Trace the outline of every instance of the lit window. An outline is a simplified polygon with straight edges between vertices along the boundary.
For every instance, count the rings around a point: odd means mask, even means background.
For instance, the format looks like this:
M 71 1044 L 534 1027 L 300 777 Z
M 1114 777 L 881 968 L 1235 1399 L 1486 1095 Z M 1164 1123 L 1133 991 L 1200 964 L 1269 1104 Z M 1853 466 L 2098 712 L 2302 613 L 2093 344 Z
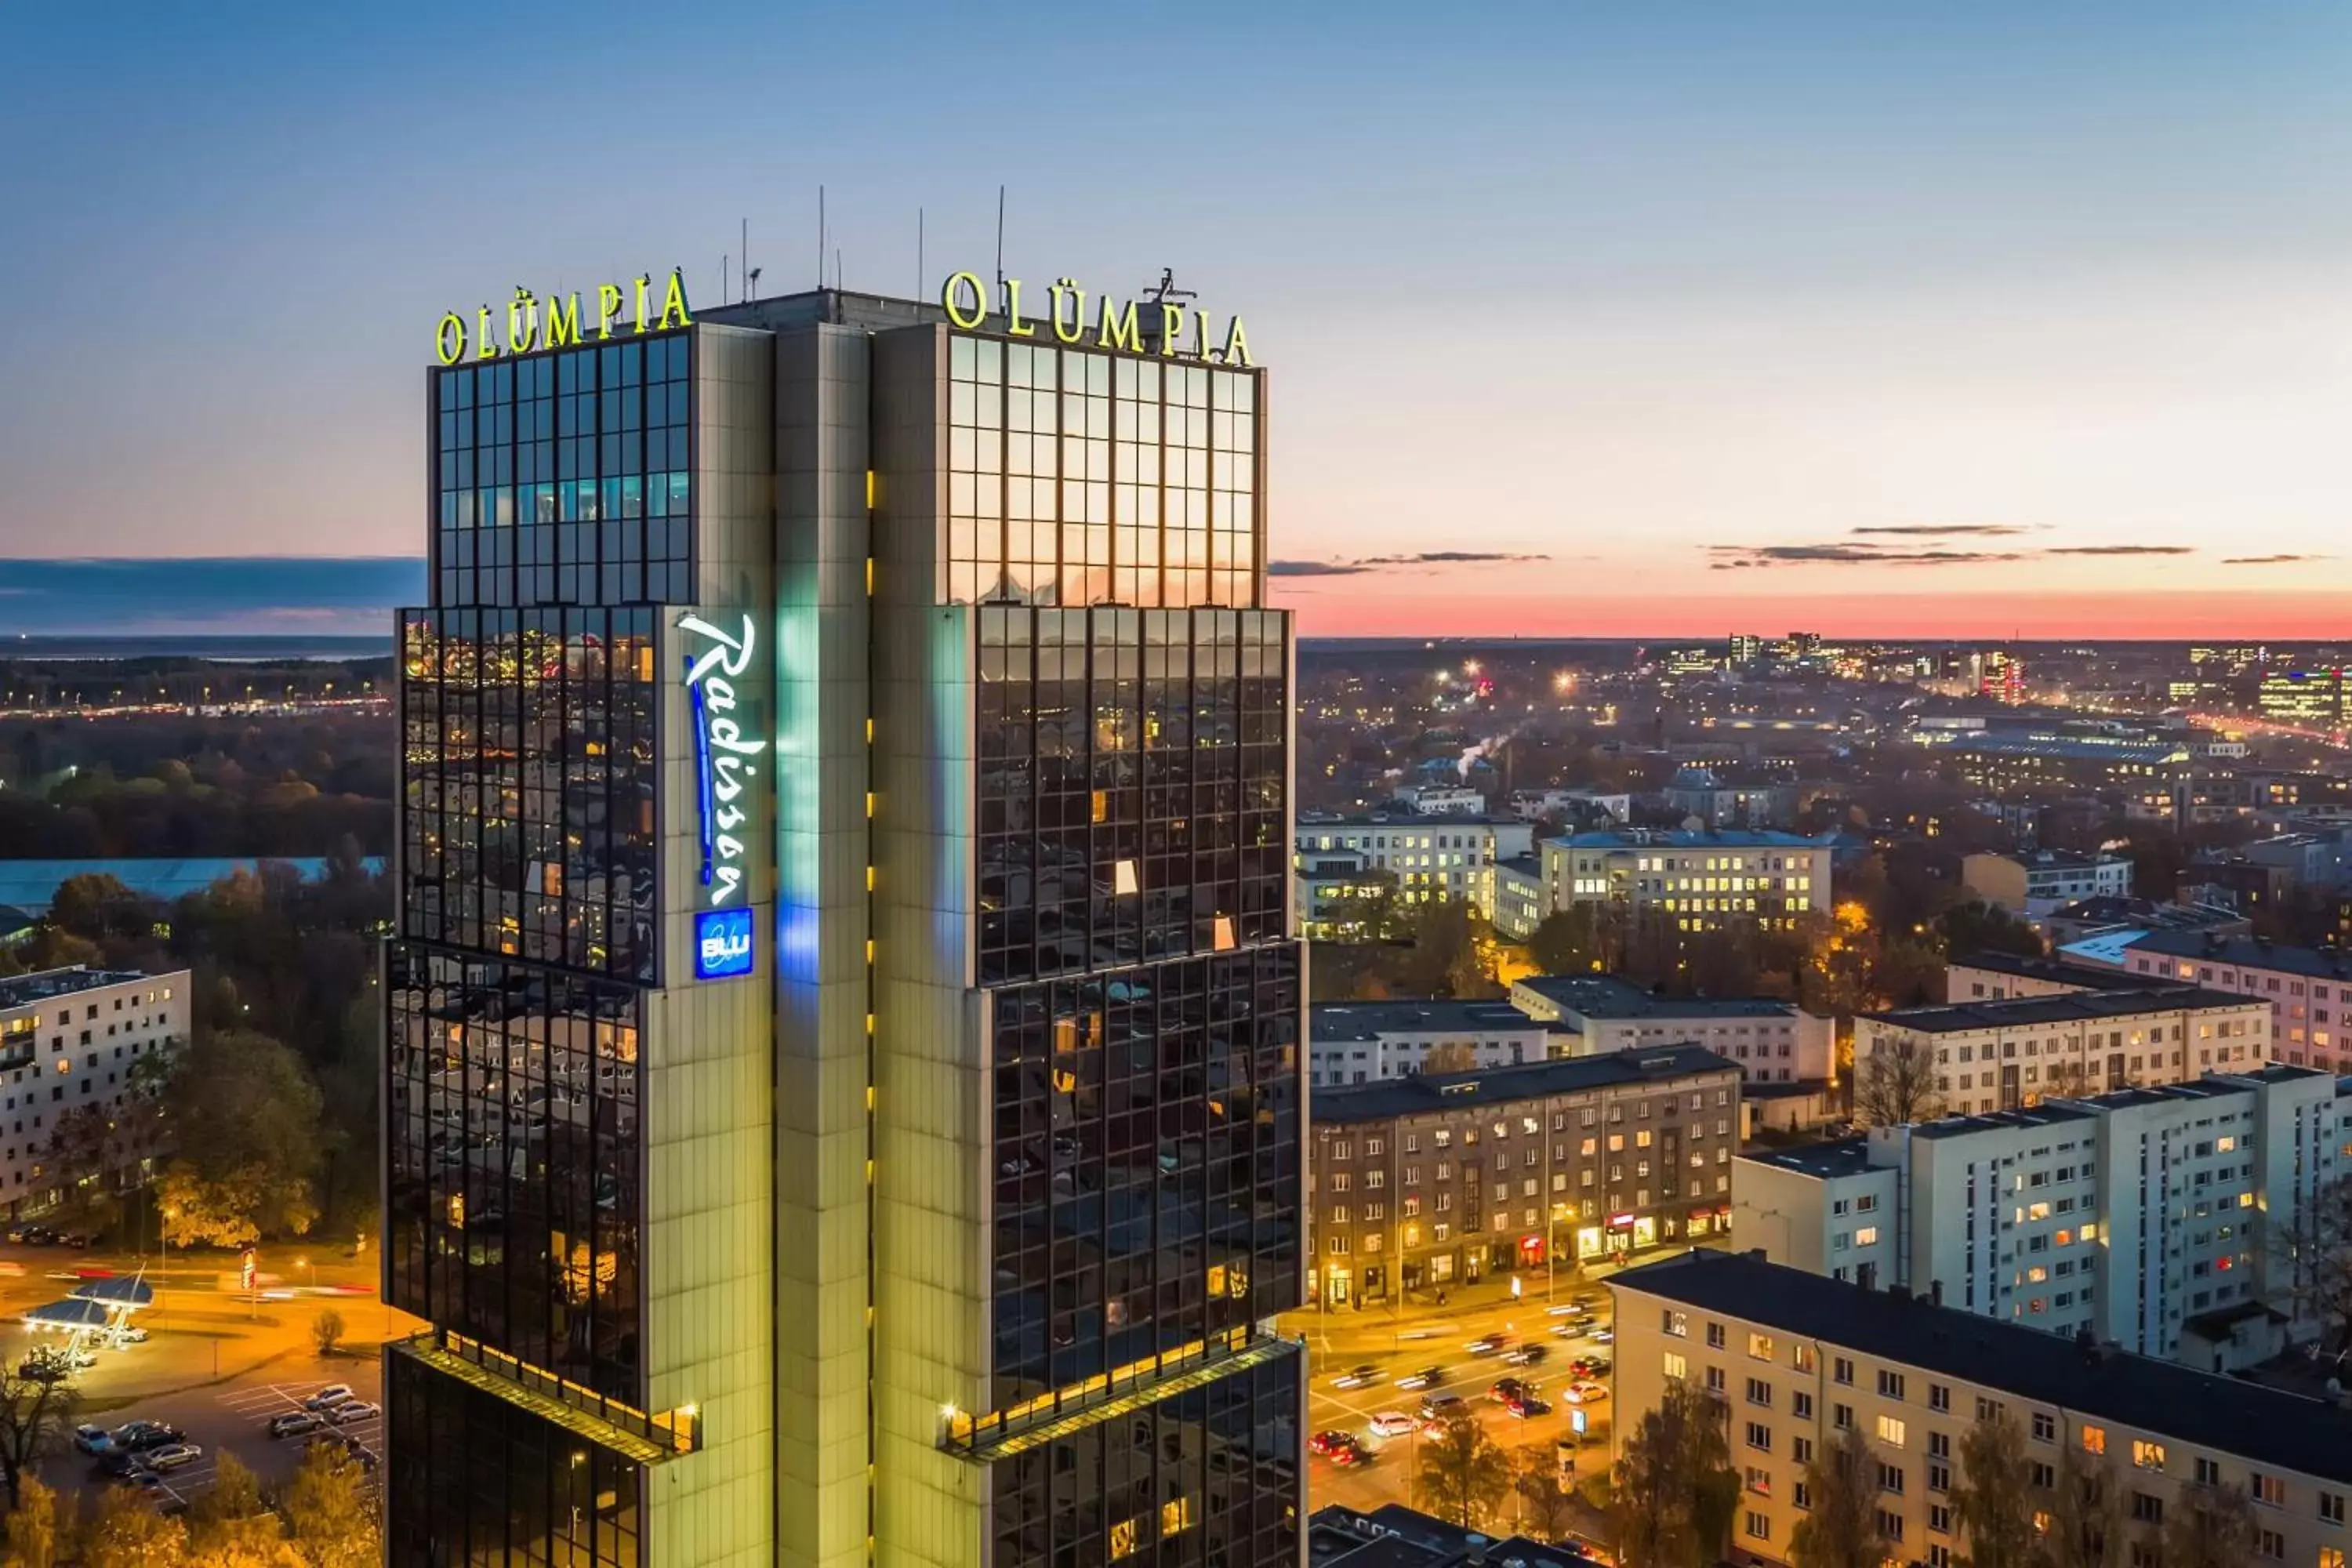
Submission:
M 2162 1444 L 2136 1438 L 2133 1443 L 2133 1461 L 2136 1468 L 2161 1471 L 2165 1467 L 2166 1454 Z
M 1905 1422 L 1895 1417 L 1882 1415 L 1877 1419 L 1876 1429 L 1879 1440 L 1898 1448 L 1906 1445 L 1906 1430 Z

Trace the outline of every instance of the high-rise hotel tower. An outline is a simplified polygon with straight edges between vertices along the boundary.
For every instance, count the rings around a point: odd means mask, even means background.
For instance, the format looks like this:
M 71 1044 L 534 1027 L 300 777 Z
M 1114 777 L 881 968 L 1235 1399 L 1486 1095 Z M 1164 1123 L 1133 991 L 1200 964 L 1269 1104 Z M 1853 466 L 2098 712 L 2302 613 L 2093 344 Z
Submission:
M 1301 1298 L 1301 973 L 1288 914 L 1290 627 L 1265 607 L 1265 382 L 1242 340 L 1175 304 L 1022 300 L 959 275 L 937 306 L 827 290 L 692 313 L 655 279 L 445 320 L 429 384 L 432 604 L 403 614 L 401 923 L 388 952 L 386 1297 L 434 1327 L 387 1350 L 391 1563 L 635 1565 L 1294 1565 L 1300 1552 L 1302 1358 L 1271 1322 Z

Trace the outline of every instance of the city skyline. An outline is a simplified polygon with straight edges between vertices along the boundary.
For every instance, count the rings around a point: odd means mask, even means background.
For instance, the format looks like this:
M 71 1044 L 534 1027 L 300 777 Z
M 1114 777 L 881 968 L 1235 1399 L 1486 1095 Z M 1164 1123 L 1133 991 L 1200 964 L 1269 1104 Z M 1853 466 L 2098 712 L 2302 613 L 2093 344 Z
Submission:
M 53 68 L 0 112 L 21 135 L 81 127 L 13 183 L 58 239 L 0 259 L 26 363 L 53 367 L 0 391 L 0 558 L 405 555 L 423 511 L 415 376 L 441 311 L 680 266 L 698 308 L 715 307 L 745 216 L 763 295 L 808 286 L 817 271 L 816 186 L 826 186 L 827 263 L 850 289 L 928 298 L 952 269 L 993 270 L 998 183 L 1010 184 L 1004 271 L 1132 297 L 1165 266 L 1217 317 L 1242 312 L 1286 409 L 1271 593 L 1309 635 L 1695 636 L 1813 626 L 1833 636 L 2320 637 L 2336 633 L 2352 557 L 2336 546 L 2348 489 L 2330 454 L 2344 393 L 2347 132 L 2330 97 L 2352 55 L 2352 17 L 2313 5 L 2234 18 L 2171 5 L 2055 18 L 2018 5 L 1897 20 L 1856 5 L 1771 5 L 1732 16 L 1503 10 L 1431 27 L 1398 7 L 1360 8 L 1344 34 L 1286 16 L 1218 16 L 1203 55 L 1233 113 L 1127 90 L 1150 40 L 1077 12 L 1038 13 L 1019 46 L 1049 89 L 1014 99 L 967 66 L 975 40 L 928 5 L 868 20 L 709 18 L 740 46 L 715 53 L 585 6 L 554 32 L 505 13 L 457 31 L 352 16 L 204 30 L 159 10 L 128 49 L 103 21 L 56 14 L 11 25 Z M 497 59 L 507 109 L 543 123 L 598 72 L 665 58 L 684 68 L 632 75 L 636 111 L 570 122 L 539 152 L 484 156 L 475 77 Z M 897 75 L 837 81 L 803 63 L 850 47 L 890 51 Z

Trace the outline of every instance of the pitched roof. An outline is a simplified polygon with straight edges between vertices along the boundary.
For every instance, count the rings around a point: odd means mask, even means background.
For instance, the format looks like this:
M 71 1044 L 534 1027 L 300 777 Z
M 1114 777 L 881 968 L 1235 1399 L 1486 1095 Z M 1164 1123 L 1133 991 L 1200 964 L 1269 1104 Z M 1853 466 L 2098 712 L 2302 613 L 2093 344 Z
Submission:
M 2244 935 L 2221 937 L 2190 931 L 2150 931 L 2131 943 L 2132 951 L 2216 964 L 2264 970 L 2321 979 L 2352 980 L 2352 952 L 2340 949 L 2299 947 Z

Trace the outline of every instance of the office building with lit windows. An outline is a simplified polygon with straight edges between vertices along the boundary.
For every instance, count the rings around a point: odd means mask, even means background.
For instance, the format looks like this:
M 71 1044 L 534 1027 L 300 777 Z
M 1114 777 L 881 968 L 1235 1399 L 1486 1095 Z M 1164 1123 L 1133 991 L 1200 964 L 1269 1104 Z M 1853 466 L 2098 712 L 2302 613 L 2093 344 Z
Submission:
M 1658 915 L 1676 930 L 1696 931 L 1743 924 L 1791 929 L 1804 915 L 1826 915 L 1831 909 L 1832 846 L 1824 840 L 1766 830 L 1622 829 L 1579 833 L 1546 840 L 1538 847 L 1548 908 L 1559 912 L 1581 905 L 1633 915 Z
M 827 289 L 717 309 L 549 349 L 478 360 L 450 354 L 430 374 L 432 604 L 403 613 L 400 921 L 388 952 L 386 1297 L 433 1327 L 387 1349 L 389 1561 L 750 1566 L 1296 1563 L 1301 1526 L 1303 1356 L 1272 1325 L 1303 1298 L 1301 960 L 1289 900 L 1291 627 L 1265 604 L 1265 376 L 1242 356 L 1104 329 L 1075 342 L 1000 314 L 971 329 L 933 306 Z

